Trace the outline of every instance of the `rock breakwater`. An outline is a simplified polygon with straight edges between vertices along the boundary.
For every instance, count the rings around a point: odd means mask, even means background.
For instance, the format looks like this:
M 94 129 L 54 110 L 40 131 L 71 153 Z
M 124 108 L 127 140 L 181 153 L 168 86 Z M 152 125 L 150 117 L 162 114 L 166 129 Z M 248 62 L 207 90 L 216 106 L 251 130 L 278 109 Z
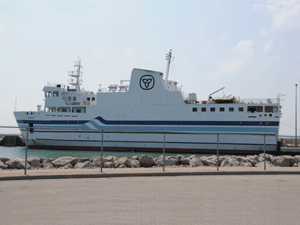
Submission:
M 217 160 L 217 156 L 205 156 L 197 157 L 195 154 L 187 158 L 181 155 L 165 157 L 165 167 L 216 167 L 218 162 L 220 167 L 263 167 L 264 158 L 264 154 L 258 155 L 250 155 L 246 157 L 236 156 L 219 156 L 219 163 Z M 65 156 L 66 157 L 61 157 L 55 160 L 51 158 L 47 158 L 29 157 L 27 161 L 27 169 L 54 169 L 59 168 L 68 169 L 99 168 L 101 165 L 101 156 L 95 156 L 91 158 L 81 158 Z M 126 157 L 118 158 L 114 156 L 103 157 L 102 166 L 104 168 L 132 168 L 163 167 L 163 155 L 157 158 L 147 155 L 139 155 L 141 156 Z M 300 167 L 300 156 L 275 156 L 266 154 L 266 166 L 271 167 L 275 166 L 280 167 Z M 7 158 L 0 158 L 0 170 L 4 170 L 25 169 L 25 158 L 17 158 L 13 159 Z

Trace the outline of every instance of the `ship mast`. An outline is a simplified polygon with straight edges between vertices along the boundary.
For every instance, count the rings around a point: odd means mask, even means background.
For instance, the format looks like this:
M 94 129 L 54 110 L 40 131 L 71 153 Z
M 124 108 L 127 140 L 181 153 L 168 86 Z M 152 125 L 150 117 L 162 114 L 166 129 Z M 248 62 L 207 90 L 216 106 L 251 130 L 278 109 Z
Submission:
M 80 91 L 80 86 L 82 82 L 83 81 L 79 78 L 82 76 L 81 68 L 84 68 L 81 65 L 81 61 L 79 57 L 78 56 L 78 61 L 74 63 L 76 64 L 73 66 L 78 68 L 77 69 L 76 71 L 69 71 L 69 76 L 76 78 L 76 80 L 72 79 L 69 80 L 69 84 L 73 85 L 74 86 L 75 86 L 76 91 Z
M 168 80 L 169 70 L 172 58 L 172 48 L 169 52 L 169 54 L 166 54 L 167 66 L 166 71 L 166 75 L 165 80 L 167 81 Z

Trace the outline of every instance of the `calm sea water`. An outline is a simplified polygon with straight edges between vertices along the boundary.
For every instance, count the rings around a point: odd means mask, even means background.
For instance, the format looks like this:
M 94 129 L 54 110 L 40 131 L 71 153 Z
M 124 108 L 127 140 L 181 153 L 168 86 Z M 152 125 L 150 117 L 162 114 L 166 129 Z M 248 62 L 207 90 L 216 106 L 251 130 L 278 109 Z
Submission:
M 44 157 L 49 158 L 57 159 L 57 158 L 65 156 L 77 157 L 82 158 L 80 157 L 85 157 L 90 158 L 94 156 L 101 156 L 101 152 L 99 151 L 81 151 L 59 150 L 44 150 L 32 149 L 28 149 L 28 157 L 31 157 L 36 156 L 40 158 Z M 25 157 L 26 149 L 25 147 L 6 147 L 0 146 L 0 157 L 5 157 L 13 159 L 14 158 L 20 158 Z M 104 151 L 103 154 L 105 156 L 115 156 L 119 158 L 126 156 L 131 157 L 137 155 L 150 155 L 155 158 L 158 158 L 163 153 L 158 153 L 126 152 L 110 152 Z M 170 154 L 172 153 L 167 153 L 166 156 L 174 156 L 178 155 L 178 153 Z M 180 154 L 186 156 L 184 157 L 188 157 L 192 154 Z

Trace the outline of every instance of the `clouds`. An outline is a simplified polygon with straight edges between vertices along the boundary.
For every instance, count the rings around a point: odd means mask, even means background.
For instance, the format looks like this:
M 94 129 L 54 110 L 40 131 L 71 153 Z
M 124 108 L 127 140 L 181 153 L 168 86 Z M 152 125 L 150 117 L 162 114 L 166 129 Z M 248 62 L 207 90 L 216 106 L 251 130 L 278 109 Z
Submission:
M 298 0 L 271 0 L 269 5 L 265 6 L 267 7 L 267 13 L 271 13 L 272 15 L 273 27 L 274 29 L 287 30 L 300 27 L 300 1 Z
M 239 72 L 243 69 L 243 67 L 246 63 L 255 53 L 253 46 L 255 41 L 251 40 L 244 39 L 240 41 L 239 41 L 235 47 L 233 48 L 231 52 L 229 52 L 225 60 L 221 61 L 219 61 L 218 65 L 220 66 L 209 76 L 213 78 L 221 76 L 226 73 L 231 74 Z
M 244 39 L 240 41 L 233 50 L 233 52 L 234 52 L 240 55 L 241 56 L 251 56 L 255 53 L 253 51 L 253 47 L 254 41 L 252 40 L 248 40 Z
M 259 10 L 264 8 L 265 9 L 267 14 L 271 14 L 272 18 L 272 29 L 275 30 L 288 30 L 294 28 L 299 28 L 300 26 L 300 0 L 269 0 L 267 5 L 253 5 L 254 10 Z

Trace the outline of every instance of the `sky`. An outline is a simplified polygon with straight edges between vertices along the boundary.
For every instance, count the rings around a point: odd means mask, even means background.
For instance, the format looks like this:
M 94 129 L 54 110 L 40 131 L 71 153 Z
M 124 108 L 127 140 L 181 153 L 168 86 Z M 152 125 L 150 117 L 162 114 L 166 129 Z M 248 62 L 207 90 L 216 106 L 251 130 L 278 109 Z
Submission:
M 132 68 L 141 68 L 165 72 L 166 66 L 165 56 L 172 48 L 174 59 L 171 65 L 169 79 L 178 81 L 185 93 L 196 93 L 199 100 L 206 100 L 209 94 L 224 86 L 226 88 L 215 96 L 231 95 L 246 99 L 275 98 L 280 93 L 285 96 L 281 97 L 282 115 L 280 126 L 280 135 L 295 135 L 295 86 L 300 80 L 300 59 L 299 55 L 300 45 L 300 0 L 162 0 L 87 0 L 83 1 L 71 0 L 0 0 L 0 126 L 8 125 L 17 126 L 13 114 L 15 108 L 19 111 L 37 110 L 37 105 L 44 105 L 42 88 L 48 83 L 66 84 L 69 78 L 67 72 L 74 69 L 74 63 L 80 56 L 83 68 L 83 88 L 96 92 L 100 85 L 105 88 L 112 84 L 119 84 L 119 80 L 130 79 Z M 300 117 L 297 130 L 300 135 Z

